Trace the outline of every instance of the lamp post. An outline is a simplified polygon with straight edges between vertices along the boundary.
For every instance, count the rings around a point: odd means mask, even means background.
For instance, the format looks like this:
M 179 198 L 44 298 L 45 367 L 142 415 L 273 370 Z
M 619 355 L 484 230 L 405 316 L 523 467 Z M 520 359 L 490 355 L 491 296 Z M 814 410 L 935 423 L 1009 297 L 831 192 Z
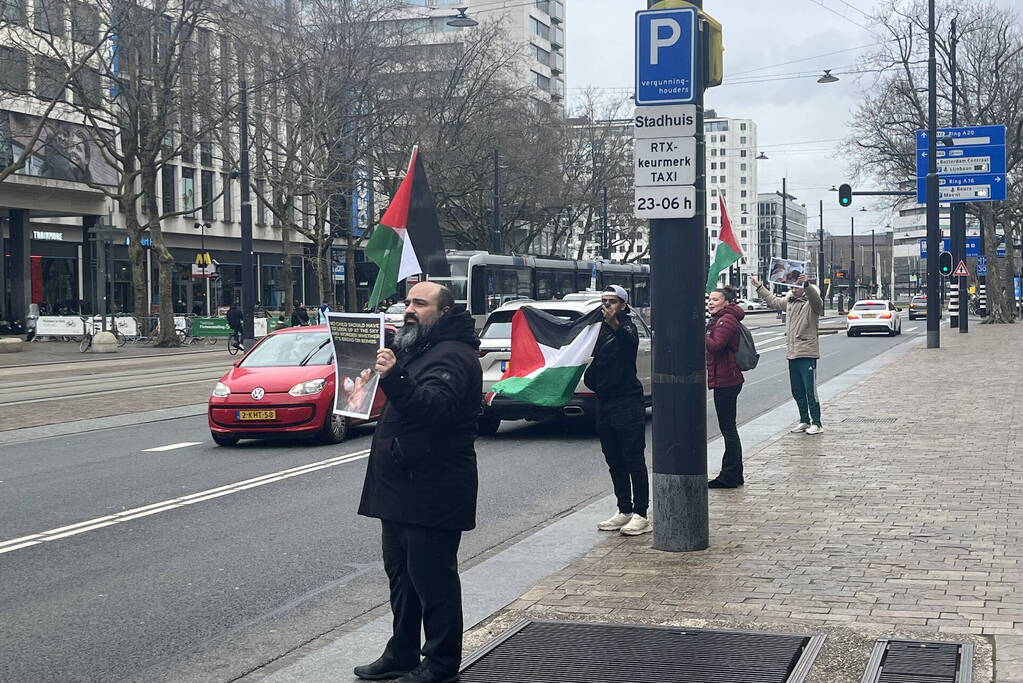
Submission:
M 608 229 L 608 195 L 607 188 L 605 185 L 602 189 L 603 208 L 602 213 L 602 241 L 601 254 L 603 259 L 610 260 L 610 237 Z
M 850 300 L 849 304 L 850 310 L 852 305 L 856 299 L 856 271 L 855 248 L 854 223 L 854 216 L 850 216 L 850 271 L 849 275 L 850 291 Z
M 248 101 L 246 80 L 241 79 L 239 83 L 240 91 L 240 123 L 239 127 L 240 143 L 241 239 L 241 277 L 242 285 L 243 345 L 249 349 L 254 341 L 254 323 L 253 319 L 255 299 L 254 292 L 252 235 L 252 208 L 250 196 L 250 176 L 248 142 Z
M 787 178 L 783 177 L 782 200 L 782 225 L 781 248 L 781 259 L 788 259 L 787 219 Z
M 205 281 L 205 313 L 206 317 L 210 317 L 211 313 L 211 303 L 210 305 L 211 293 L 210 276 L 206 273 L 207 265 L 205 243 L 205 230 L 211 227 L 208 222 L 196 223 L 192 226 L 196 229 L 200 229 L 201 233 L 201 251 L 200 268 L 202 271 L 202 276 Z
M 927 133 L 928 172 L 926 178 L 926 215 L 927 273 L 927 348 L 940 348 L 940 310 L 938 266 L 939 236 L 940 237 L 938 196 L 939 188 L 936 153 L 937 106 L 936 91 L 935 21 L 935 0 L 928 0 L 928 110 Z
M 491 244 L 491 252 L 495 254 L 500 254 L 502 250 L 500 226 L 500 191 L 499 152 L 495 147 L 493 155 L 493 186 L 492 209 Z

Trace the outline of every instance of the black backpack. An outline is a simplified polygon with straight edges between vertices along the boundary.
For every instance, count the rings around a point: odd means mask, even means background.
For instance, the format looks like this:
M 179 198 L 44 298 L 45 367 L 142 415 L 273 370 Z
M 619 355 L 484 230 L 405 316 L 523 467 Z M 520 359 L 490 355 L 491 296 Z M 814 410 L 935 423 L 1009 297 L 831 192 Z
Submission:
M 748 371 L 754 369 L 758 364 L 760 355 L 756 350 L 754 341 L 751 332 L 740 321 L 738 324 L 738 347 L 735 353 L 735 361 L 737 366 L 740 371 Z

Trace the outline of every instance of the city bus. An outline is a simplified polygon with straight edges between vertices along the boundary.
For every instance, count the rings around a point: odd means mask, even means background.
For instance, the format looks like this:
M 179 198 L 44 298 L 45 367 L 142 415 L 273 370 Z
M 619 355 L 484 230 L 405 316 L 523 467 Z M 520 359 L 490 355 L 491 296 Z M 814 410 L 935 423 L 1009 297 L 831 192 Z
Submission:
M 649 285 L 650 269 L 648 265 L 612 263 L 599 260 L 573 260 L 528 256 L 493 255 L 484 251 L 463 251 L 449 250 L 446 254 L 452 277 L 429 277 L 433 281 L 444 283 L 453 293 L 457 303 L 463 304 L 474 318 L 479 330 L 490 312 L 509 301 L 521 299 L 547 300 L 563 298 L 566 294 L 591 289 L 601 290 L 611 284 L 620 285 L 629 292 L 632 306 L 649 323 Z

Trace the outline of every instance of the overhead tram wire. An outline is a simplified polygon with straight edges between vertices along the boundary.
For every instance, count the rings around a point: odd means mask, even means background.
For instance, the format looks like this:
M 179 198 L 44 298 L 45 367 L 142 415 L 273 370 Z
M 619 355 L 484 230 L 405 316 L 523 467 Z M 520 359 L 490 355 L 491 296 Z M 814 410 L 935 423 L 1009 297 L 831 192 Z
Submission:
M 883 42 L 887 39 L 867 26 L 859 23 L 825 4 L 824 0 L 808 0 L 813 4 L 817 5 L 830 12 L 844 19 L 850 23 L 873 35 Z M 844 0 L 837 0 L 848 7 L 857 9 Z M 858 9 L 865 17 L 871 18 Z

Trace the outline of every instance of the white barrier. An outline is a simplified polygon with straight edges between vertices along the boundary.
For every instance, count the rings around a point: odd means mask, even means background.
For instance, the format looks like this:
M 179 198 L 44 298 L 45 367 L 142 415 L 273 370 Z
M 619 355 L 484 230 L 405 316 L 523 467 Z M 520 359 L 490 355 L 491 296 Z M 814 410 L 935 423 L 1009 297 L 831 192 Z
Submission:
M 102 316 L 96 316 L 84 319 L 78 316 L 40 316 L 36 322 L 36 336 L 81 336 L 89 325 L 93 334 L 103 330 Z M 112 328 L 116 325 L 117 331 L 124 336 L 133 337 L 139 334 L 137 322 L 133 317 L 107 317 L 107 329 Z M 184 318 L 182 318 L 182 327 L 184 324 Z

